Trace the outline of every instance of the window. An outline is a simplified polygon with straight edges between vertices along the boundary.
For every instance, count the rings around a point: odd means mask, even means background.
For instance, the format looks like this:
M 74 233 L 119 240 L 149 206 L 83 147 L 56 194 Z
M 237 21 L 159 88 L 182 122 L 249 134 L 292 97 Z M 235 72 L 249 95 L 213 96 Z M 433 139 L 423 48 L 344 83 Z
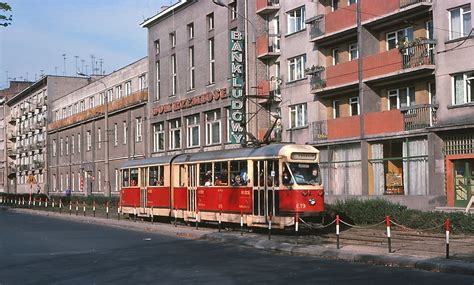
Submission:
M 69 155 L 69 137 L 66 137 L 65 140 L 65 154 L 68 155 Z
M 139 117 L 135 119 L 136 125 L 136 142 L 141 142 L 142 140 L 142 119 L 143 118 Z
M 86 101 L 82 100 L 80 102 L 80 112 L 86 111 L 85 110 L 85 102 Z
M 227 160 L 222 162 L 215 162 L 214 165 L 214 178 L 215 176 L 214 185 L 217 186 L 226 186 L 228 185 L 229 173 L 228 164 Z
M 164 145 L 165 140 L 164 123 L 162 122 L 158 123 L 153 125 L 153 151 L 155 152 L 164 151 L 165 149 L 165 143 Z
M 114 123 L 114 146 L 117 146 L 118 144 L 118 127 L 117 123 Z
M 74 154 L 75 152 L 75 137 L 73 134 L 71 137 L 71 153 Z
M 73 113 L 76 114 L 79 112 L 78 103 L 75 103 L 73 107 Z
M 339 64 L 339 50 L 338 48 L 334 48 L 333 50 L 332 48 L 332 57 L 333 65 L 335 65 Z
M 122 96 L 122 87 L 123 86 L 119 85 L 115 87 L 115 97 L 116 99 L 120 99 Z
M 387 46 L 387 50 L 390 50 L 397 47 L 397 43 L 401 41 L 412 41 L 413 39 L 413 27 L 407 27 L 407 28 L 392 32 L 388 33 L 387 32 L 386 38 Z
M 81 151 L 81 134 L 79 133 L 77 134 L 78 144 L 77 142 L 78 149 L 78 153 L 82 152 Z
M 158 60 L 156 63 L 156 88 L 155 93 L 156 91 L 155 100 L 159 100 L 160 98 L 161 85 L 160 74 L 160 63 Z
M 97 129 L 98 135 L 98 149 L 101 149 L 102 141 L 101 128 L 99 128 Z
M 158 54 L 160 53 L 160 41 L 158 40 L 157 39 L 154 43 L 155 50 L 155 54 L 159 55 Z
M 189 90 L 191 90 L 195 88 L 195 68 L 194 51 L 194 47 L 190 47 L 189 50 Z
M 357 0 L 348 0 L 348 5 L 356 4 L 357 2 Z
M 188 35 L 188 39 L 190 39 L 190 40 L 194 38 L 194 25 L 195 24 L 191 23 L 187 25 Z
M 299 8 L 298 8 L 287 13 L 287 25 L 288 27 L 287 34 L 291 34 L 299 31 L 304 29 L 305 27 L 305 7 L 303 6 Z
M 90 151 L 92 146 L 92 142 L 91 144 L 92 140 L 91 131 L 87 131 L 86 136 L 87 151 Z
M 434 31 L 433 20 L 430 20 L 426 22 L 426 37 L 429 39 L 434 39 Z
M 187 147 L 195 147 L 200 145 L 200 126 L 199 115 L 192 115 L 194 116 L 187 117 L 186 121 L 187 123 Z
M 123 171 L 122 169 L 122 187 L 128 187 L 130 186 L 129 181 L 129 171 L 128 169 L 124 169 Z
M 95 100 L 94 96 L 91 96 L 89 99 L 89 108 L 91 109 L 95 107 Z
M 353 98 L 349 98 L 350 112 L 350 116 L 354 116 L 359 115 L 360 111 L 359 102 L 359 97 L 351 97 Z
M 119 191 L 119 181 L 120 177 L 119 174 L 119 170 L 117 169 L 115 169 L 115 192 Z
M 474 72 L 469 73 L 453 75 L 453 95 L 452 104 L 455 105 L 464 104 L 474 102 Z
M 338 4 L 339 0 L 331 0 L 331 7 L 333 12 L 337 10 L 338 10 Z
M 305 73 L 304 72 L 306 59 L 306 55 L 302 55 L 297 57 L 289 59 L 288 62 L 288 72 L 289 76 L 288 77 L 289 82 L 297 80 L 304 78 Z
M 212 13 L 208 15 L 207 16 L 207 27 L 209 31 L 213 30 L 214 28 L 214 14 Z
M 131 85 L 131 81 L 127 81 L 126 83 L 125 81 L 125 96 L 129 96 L 132 92 Z
M 179 119 L 175 120 L 174 120 L 169 123 L 170 131 L 169 129 L 170 135 L 170 143 L 169 145 L 171 150 L 180 149 L 181 147 L 181 120 Z
M 298 105 L 290 106 L 289 110 L 290 112 L 290 128 L 306 127 L 307 123 L 307 109 L 306 104 L 300 104 Z
M 175 96 L 177 92 L 177 72 L 176 55 L 174 54 L 172 55 L 171 56 L 171 67 L 172 85 L 171 96 Z
M 172 48 L 176 47 L 176 33 L 174 32 L 172 33 L 170 33 L 170 43 Z
M 66 118 L 67 114 L 67 110 L 68 109 L 64 108 L 62 110 L 62 118 Z
M 340 101 L 338 100 L 333 100 L 332 104 L 333 114 L 333 119 L 339 118 L 340 116 Z
M 71 105 L 69 106 L 68 107 L 68 116 L 72 116 L 72 105 Z
M 230 13 L 230 17 L 232 21 L 233 20 L 237 19 L 238 14 L 237 13 L 237 0 L 233 1 L 235 2 L 229 4 L 228 6 L 230 9 L 229 8 Z
M 114 90 L 111 89 L 107 90 L 106 94 L 106 98 L 104 98 L 104 103 L 105 101 L 107 102 L 111 102 L 113 99 L 113 91 Z
M 214 38 L 210 38 L 212 39 L 209 39 L 209 83 L 211 84 L 215 82 L 215 59 L 214 42 Z
M 429 99 L 429 103 L 431 104 L 435 104 L 437 102 L 436 97 L 436 83 L 434 82 L 430 82 L 428 83 Z
M 125 145 L 127 144 L 127 140 L 128 126 L 126 121 L 123 121 L 123 144 Z
M 450 35 L 450 39 L 454 39 L 468 36 L 472 30 L 471 17 L 471 9 L 469 5 L 450 10 L 449 13 L 450 22 L 449 25 Z
M 358 59 L 358 50 L 357 43 L 349 45 L 349 60 L 353 60 Z
M 405 87 L 407 88 L 402 88 L 388 91 L 388 108 L 389 110 L 398 109 L 409 106 L 412 106 L 416 104 L 415 99 L 415 91 L 414 87 Z
M 142 91 L 146 89 L 147 87 L 146 74 L 142 74 L 144 75 L 139 76 L 139 90 Z
M 200 181 L 199 185 L 202 186 L 212 186 L 213 184 L 213 178 L 212 167 L 212 163 L 200 163 L 199 166 L 199 173 Z
M 60 138 L 60 156 L 63 156 L 64 152 L 63 154 L 63 138 Z
M 98 185 L 98 191 L 100 192 L 102 191 L 101 178 L 101 172 L 99 169 L 97 177 Z
M 217 110 L 206 113 L 206 144 L 208 145 L 217 144 L 221 143 L 221 114 L 220 110 Z
M 54 138 L 52 141 L 52 156 L 55 157 L 56 157 L 57 151 L 57 146 L 56 141 Z
M 75 174 L 76 173 L 72 172 L 71 179 L 72 186 L 71 187 L 71 191 L 75 191 Z
M 149 186 L 164 186 L 164 167 L 162 164 L 161 166 L 157 166 L 151 167 L 149 169 Z
M 99 100 L 98 104 L 100 105 L 104 105 L 105 103 L 105 94 L 106 93 L 102 92 L 100 93 L 99 94 Z

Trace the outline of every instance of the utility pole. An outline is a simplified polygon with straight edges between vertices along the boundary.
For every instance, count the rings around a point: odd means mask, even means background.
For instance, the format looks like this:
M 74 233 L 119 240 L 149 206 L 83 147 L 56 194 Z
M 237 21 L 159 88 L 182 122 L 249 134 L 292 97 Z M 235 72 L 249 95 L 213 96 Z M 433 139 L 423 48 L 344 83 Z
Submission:
M 78 66 L 78 60 L 79 56 L 75 55 L 74 58 L 75 56 L 75 72 L 73 73 L 77 74 L 78 71 L 79 73 Z
M 358 63 L 358 77 L 359 99 L 360 120 L 361 158 L 361 165 L 362 181 L 361 185 L 362 189 L 362 194 L 367 195 L 369 191 L 368 170 L 369 165 L 368 160 L 368 144 L 365 137 L 365 118 L 364 120 L 365 110 L 364 85 L 363 80 L 363 60 L 364 54 L 362 50 L 363 37 L 362 36 L 362 21 L 361 2 L 365 0 L 357 0 L 357 41 Z
M 64 63 L 64 69 L 63 74 L 65 77 L 66 73 L 66 54 L 62 54 Z

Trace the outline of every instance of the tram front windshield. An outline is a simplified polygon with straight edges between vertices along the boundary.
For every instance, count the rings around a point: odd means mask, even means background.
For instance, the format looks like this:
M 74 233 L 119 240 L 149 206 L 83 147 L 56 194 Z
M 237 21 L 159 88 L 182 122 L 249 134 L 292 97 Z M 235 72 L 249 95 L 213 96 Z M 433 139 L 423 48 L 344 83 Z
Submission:
M 291 171 L 293 177 L 292 179 L 296 184 L 301 185 L 318 185 L 321 183 L 319 167 L 317 163 L 287 163 Z

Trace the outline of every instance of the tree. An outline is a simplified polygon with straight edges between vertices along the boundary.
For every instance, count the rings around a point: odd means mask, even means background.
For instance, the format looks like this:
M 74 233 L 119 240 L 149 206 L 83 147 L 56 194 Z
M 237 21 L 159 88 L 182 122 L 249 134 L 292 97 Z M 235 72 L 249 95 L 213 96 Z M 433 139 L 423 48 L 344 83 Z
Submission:
M 10 25 L 11 25 L 12 19 L 12 15 L 5 15 L 4 13 L 12 10 L 10 5 L 8 3 L 4 2 L 0 2 L 0 26 L 2 26 L 6 27 Z

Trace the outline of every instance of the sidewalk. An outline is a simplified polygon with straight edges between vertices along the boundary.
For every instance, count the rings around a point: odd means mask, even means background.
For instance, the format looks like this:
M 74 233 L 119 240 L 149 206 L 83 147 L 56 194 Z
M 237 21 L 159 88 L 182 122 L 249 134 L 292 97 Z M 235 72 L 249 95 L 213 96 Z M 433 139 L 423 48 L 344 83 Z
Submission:
M 251 247 L 258 249 L 296 255 L 303 255 L 388 266 L 401 267 L 407 267 L 430 271 L 474 275 L 474 236 L 451 236 L 451 259 L 445 259 L 445 245 L 443 235 L 439 234 L 422 234 L 397 231 L 392 231 L 392 253 L 388 253 L 387 242 L 382 230 L 368 230 L 352 229 L 341 232 L 341 249 L 336 249 L 335 234 L 319 234 L 300 236 L 296 244 L 296 236 L 282 235 L 272 235 L 269 241 L 267 234 L 260 234 L 244 232 L 242 237 L 238 231 L 225 231 L 219 232 L 214 228 L 200 226 L 197 231 L 194 226 L 173 225 L 166 223 L 155 223 L 136 221 L 125 219 L 117 220 L 117 215 L 111 215 L 109 219 L 98 217 L 84 216 L 66 213 L 51 212 L 17 208 L 10 210 L 22 213 L 46 216 L 82 222 L 175 236 L 180 238 L 193 239 L 201 239 L 211 241 Z

